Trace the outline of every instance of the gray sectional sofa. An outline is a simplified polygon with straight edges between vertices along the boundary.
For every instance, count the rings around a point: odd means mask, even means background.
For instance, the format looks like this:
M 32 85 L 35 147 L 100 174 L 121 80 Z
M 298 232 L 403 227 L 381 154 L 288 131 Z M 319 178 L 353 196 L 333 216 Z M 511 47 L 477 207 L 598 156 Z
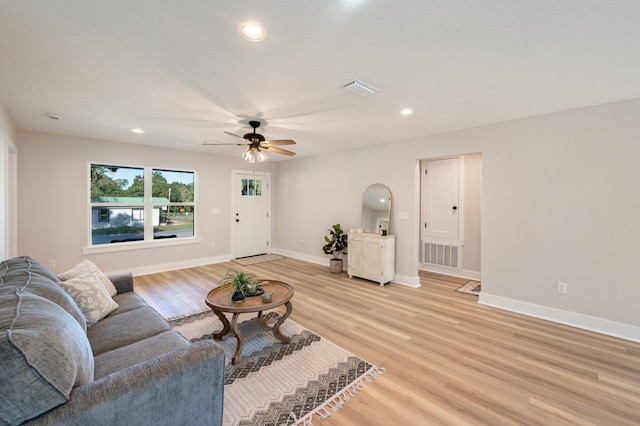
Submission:
M 74 301 L 58 284 L 57 276 L 29 256 L 0 261 L 0 424 L 59 425 L 220 425 L 222 421 L 223 397 L 224 352 L 214 341 L 203 341 L 192 344 L 170 328 L 166 321 L 133 292 L 133 277 L 129 274 L 109 277 L 118 290 L 113 299 L 120 307 L 88 328 L 82 313 Z

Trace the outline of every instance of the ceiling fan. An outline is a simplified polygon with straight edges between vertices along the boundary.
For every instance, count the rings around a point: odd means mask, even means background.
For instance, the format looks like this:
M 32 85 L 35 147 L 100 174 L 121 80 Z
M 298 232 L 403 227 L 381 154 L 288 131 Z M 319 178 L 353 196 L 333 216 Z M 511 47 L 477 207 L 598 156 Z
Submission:
M 259 121 L 249 121 L 249 125 L 253 128 L 253 132 L 241 136 L 225 131 L 224 133 L 243 140 L 243 143 L 220 143 L 208 141 L 204 141 L 201 145 L 228 145 L 247 146 L 242 156 L 246 160 L 250 162 L 262 162 L 268 159 L 264 151 L 267 151 L 290 156 L 296 155 L 294 152 L 277 147 L 277 146 L 297 144 L 292 140 L 265 140 L 264 136 L 256 133 L 256 129 L 261 126 Z

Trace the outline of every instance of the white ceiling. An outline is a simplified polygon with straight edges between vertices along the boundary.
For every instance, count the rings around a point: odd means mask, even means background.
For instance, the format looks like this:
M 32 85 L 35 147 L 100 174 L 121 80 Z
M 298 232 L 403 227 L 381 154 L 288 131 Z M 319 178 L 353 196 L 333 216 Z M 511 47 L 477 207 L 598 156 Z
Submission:
M 201 147 L 201 141 L 236 142 L 222 130 L 243 134 L 251 129 L 245 123 L 256 118 L 266 124 L 260 131 L 267 139 L 295 139 L 298 157 L 387 142 L 551 112 L 640 97 L 640 1 L 613 0 L 525 0 L 411 1 L 357 0 L 312 1 L 118 0 L 0 0 L 0 100 L 17 128 L 228 155 L 241 155 L 240 147 Z M 238 21 L 255 19 L 269 27 L 269 38 L 260 44 L 242 39 L 235 29 Z M 378 93 L 365 99 L 344 90 L 341 86 L 357 78 L 379 89 Z M 409 117 L 398 114 L 404 106 L 416 111 Z M 134 126 L 147 130 L 143 136 L 128 132 Z M 61 122 L 47 118 L 47 112 L 61 116 Z M 270 159 L 290 159 L 271 153 Z

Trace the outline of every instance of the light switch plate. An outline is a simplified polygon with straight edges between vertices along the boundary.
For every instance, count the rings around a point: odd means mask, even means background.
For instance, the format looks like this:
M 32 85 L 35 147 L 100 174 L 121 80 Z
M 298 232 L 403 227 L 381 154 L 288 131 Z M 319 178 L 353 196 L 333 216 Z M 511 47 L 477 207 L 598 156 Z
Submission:
M 409 212 L 405 211 L 400 211 L 399 214 L 399 218 L 402 219 L 409 219 Z

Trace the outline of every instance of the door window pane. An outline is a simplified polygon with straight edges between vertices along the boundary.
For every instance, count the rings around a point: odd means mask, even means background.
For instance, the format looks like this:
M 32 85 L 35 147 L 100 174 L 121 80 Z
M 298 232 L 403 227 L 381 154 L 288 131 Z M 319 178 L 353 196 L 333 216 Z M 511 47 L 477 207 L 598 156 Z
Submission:
M 241 196 L 261 196 L 262 192 L 261 179 L 241 179 Z

